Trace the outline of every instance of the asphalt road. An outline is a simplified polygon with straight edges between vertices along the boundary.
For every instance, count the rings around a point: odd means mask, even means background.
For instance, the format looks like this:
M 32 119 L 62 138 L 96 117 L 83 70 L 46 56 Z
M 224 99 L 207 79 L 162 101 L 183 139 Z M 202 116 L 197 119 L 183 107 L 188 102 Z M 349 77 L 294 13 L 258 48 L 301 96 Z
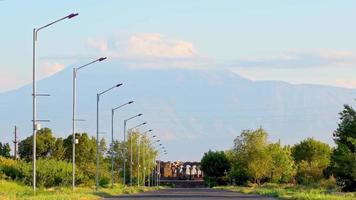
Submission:
M 256 195 L 249 195 L 232 192 L 205 188 L 196 188 L 198 189 L 190 188 L 178 188 L 176 189 L 168 189 L 145 193 L 132 195 L 124 195 L 115 197 L 107 198 L 107 200 L 111 199 L 112 200 L 132 200 L 136 199 L 149 200 L 165 199 L 172 200 L 193 200 L 202 199 L 217 200 L 226 199 L 247 200 L 251 200 L 255 199 L 262 200 L 276 200 L 273 198 L 263 197 Z

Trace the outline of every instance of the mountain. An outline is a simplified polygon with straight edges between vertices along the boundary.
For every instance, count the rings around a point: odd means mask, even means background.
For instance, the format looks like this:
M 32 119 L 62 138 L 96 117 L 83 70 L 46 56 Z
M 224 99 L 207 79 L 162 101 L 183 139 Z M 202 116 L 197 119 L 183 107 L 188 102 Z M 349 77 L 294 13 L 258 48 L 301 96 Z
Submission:
M 144 116 L 140 119 L 130 121 L 128 126 L 132 127 L 144 121 L 148 121 L 149 125 L 141 130 L 152 128 L 156 134 L 167 148 L 169 153 L 168 157 L 162 159 L 179 160 L 199 160 L 205 151 L 212 149 L 220 150 L 232 147 L 234 138 L 244 129 L 253 129 L 262 126 L 269 132 L 272 142 L 280 139 L 283 144 L 292 144 L 310 136 L 332 144 L 331 134 L 337 126 L 338 114 L 342 109 L 344 104 L 355 104 L 356 90 L 335 87 L 316 85 L 295 85 L 277 81 L 251 81 L 229 71 L 221 70 L 204 70 L 148 69 L 130 68 L 117 62 L 108 62 L 89 67 L 78 72 L 78 118 L 87 120 L 77 123 L 77 131 L 85 131 L 94 136 L 96 128 L 96 93 L 121 82 L 123 86 L 103 95 L 100 100 L 100 131 L 107 134 L 100 135 L 110 141 L 110 109 L 133 99 L 135 103 L 117 111 L 115 121 L 115 139 L 122 139 L 124 119 L 142 112 Z M 38 119 L 50 119 L 51 123 L 43 123 L 41 127 L 50 127 L 58 137 L 63 137 L 71 133 L 72 70 L 68 68 L 62 71 L 38 82 L 38 93 L 51 93 L 51 97 L 38 97 Z M 31 128 L 32 108 L 31 85 L 27 85 L 21 88 L 0 94 L 0 123 L 1 141 L 11 142 L 13 136 L 12 132 L 14 124 L 19 127 L 19 138 L 24 139 L 32 134 Z

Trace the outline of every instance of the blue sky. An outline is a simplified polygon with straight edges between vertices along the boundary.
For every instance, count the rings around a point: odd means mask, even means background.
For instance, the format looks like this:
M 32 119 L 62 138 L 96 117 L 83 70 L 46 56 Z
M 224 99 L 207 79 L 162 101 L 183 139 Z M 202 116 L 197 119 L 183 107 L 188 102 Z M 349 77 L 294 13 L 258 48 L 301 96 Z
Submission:
M 150 1 L 119 1 L 115 0 L 95 1 L 32 1 L 6 0 L 0 2 L 0 23 L 2 27 L 0 40 L 2 60 L 0 64 L 0 92 L 13 89 L 31 81 L 31 33 L 33 27 L 38 27 L 72 12 L 79 12 L 80 16 L 75 19 L 61 23 L 40 33 L 39 52 L 39 60 L 40 76 L 48 76 L 66 66 L 100 54 L 108 54 L 107 49 L 98 49 L 98 42 L 105 42 L 109 44 L 123 43 L 138 34 L 143 41 L 158 35 L 159 45 L 172 44 L 195 52 L 189 57 L 205 63 L 210 61 L 217 67 L 228 67 L 233 71 L 254 80 L 267 80 L 271 79 L 287 81 L 293 83 L 306 83 L 325 84 L 346 87 L 356 87 L 356 39 L 355 41 L 356 29 L 354 25 L 356 2 L 351 0 L 315 0 L 311 1 L 273 0 L 266 1 L 254 0 L 245 1 L 235 0 L 207 1 L 199 0 L 191 1 L 187 0 L 173 1 L 156 0 Z M 142 61 L 142 51 L 130 56 L 130 60 Z M 123 47 L 115 45 L 116 56 L 127 49 L 129 45 Z M 175 52 L 169 58 L 176 57 L 180 59 L 182 55 Z M 185 42 L 182 47 L 179 42 Z M 151 57 L 150 53 L 144 57 Z M 149 43 L 146 45 L 158 45 Z

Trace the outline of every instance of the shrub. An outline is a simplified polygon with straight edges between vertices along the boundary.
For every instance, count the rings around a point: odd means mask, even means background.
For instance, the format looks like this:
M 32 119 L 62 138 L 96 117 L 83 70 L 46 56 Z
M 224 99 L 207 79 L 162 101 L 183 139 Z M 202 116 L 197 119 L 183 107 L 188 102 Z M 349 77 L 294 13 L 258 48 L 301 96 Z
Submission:
M 71 164 L 63 161 L 59 161 L 51 159 L 41 159 L 37 161 L 37 182 L 38 186 L 47 187 L 59 186 L 66 185 L 70 185 L 70 184 L 72 180 L 72 168 Z

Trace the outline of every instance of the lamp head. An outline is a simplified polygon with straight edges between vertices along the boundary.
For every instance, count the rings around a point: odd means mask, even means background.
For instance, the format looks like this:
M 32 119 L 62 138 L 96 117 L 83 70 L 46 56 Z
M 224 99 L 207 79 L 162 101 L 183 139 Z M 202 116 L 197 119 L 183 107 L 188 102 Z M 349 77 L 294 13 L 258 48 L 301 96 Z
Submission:
M 134 103 L 134 101 L 130 101 L 130 102 L 127 103 L 130 104 Z
M 107 59 L 107 57 L 102 57 L 97 60 L 100 62 Z
M 139 114 L 136 116 L 142 116 L 144 114 Z
M 73 13 L 69 15 L 68 14 L 67 18 L 70 19 L 79 15 L 78 13 Z
M 117 83 L 116 87 L 119 87 L 123 85 L 122 83 L 118 84 Z

